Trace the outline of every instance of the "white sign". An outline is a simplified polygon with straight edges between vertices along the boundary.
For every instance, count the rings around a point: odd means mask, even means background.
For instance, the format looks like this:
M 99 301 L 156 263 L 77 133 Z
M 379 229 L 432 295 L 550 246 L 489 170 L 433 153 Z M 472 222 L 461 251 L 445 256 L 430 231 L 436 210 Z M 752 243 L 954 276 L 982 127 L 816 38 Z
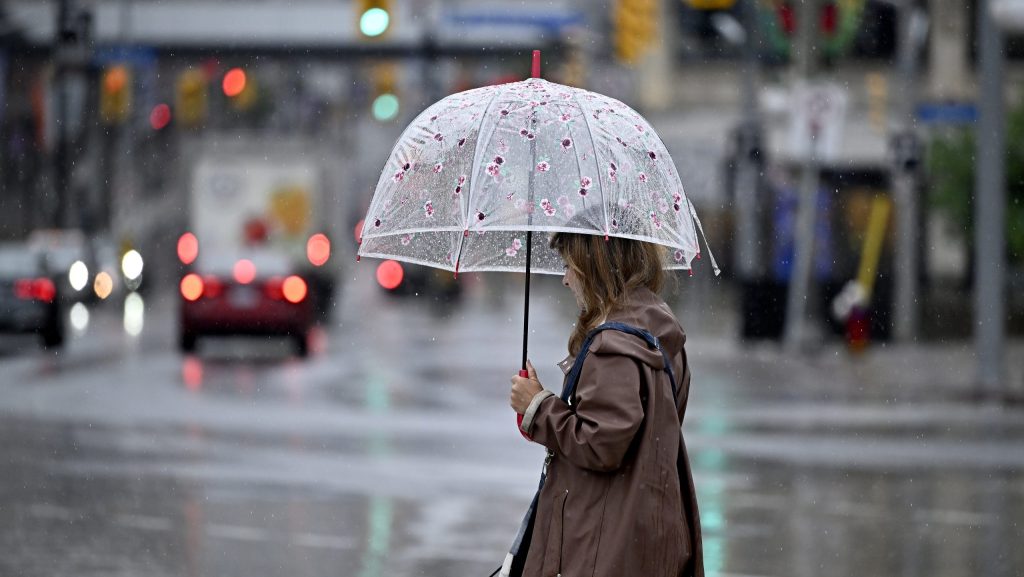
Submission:
M 845 90 L 835 83 L 806 84 L 802 83 L 795 85 L 790 103 L 791 115 L 789 147 L 792 156 L 799 159 L 836 160 L 840 154 L 845 123 L 847 104 L 847 95 Z
M 1010 32 L 1020 32 L 1024 31 L 1024 0 L 993 0 L 990 5 L 991 14 L 995 22 L 1002 30 Z

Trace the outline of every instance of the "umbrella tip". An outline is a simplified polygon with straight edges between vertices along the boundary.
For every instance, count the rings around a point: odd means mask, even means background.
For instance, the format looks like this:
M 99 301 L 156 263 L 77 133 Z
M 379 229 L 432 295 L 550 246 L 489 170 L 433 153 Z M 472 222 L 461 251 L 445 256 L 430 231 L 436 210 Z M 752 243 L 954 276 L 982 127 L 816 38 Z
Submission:
M 356 262 L 360 262 L 361 260 L 361 255 L 357 255 Z

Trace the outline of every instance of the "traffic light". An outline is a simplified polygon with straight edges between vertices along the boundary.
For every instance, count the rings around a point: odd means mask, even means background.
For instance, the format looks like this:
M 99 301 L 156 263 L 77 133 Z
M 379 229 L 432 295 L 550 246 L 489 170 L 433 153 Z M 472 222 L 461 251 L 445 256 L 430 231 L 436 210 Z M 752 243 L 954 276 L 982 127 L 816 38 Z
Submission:
M 177 114 L 177 121 L 184 126 L 193 127 L 200 125 L 205 121 L 207 113 L 207 83 L 205 74 L 198 70 L 188 70 L 180 75 L 177 82 L 177 90 L 175 106 Z
M 172 114 L 170 106 L 165 103 L 160 103 L 153 107 L 150 113 L 150 124 L 153 130 L 158 131 L 162 130 L 168 126 L 172 119 Z
M 392 13 L 390 0 L 358 0 L 354 3 L 357 9 L 357 20 L 360 34 L 368 38 L 376 38 L 381 36 L 389 30 L 391 22 L 391 15 Z
M 258 92 L 256 86 L 256 82 L 241 68 L 236 67 L 229 70 L 224 76 L 222 82 L 223 93 L 228 97 L 231 103 L 234 108 L 243 112 L 252 109 L 257 102 L 258 98 Z
M 396 91 L 397 78 L 398 72 L 395 64 L 391 63 L 375 64 L 372 75 L 374 86 L 372 112 L 375 119 L 382 122 L 390 121 L 397 117 L 400 108 L 400 104 Z
M 103 121 L 108 124 L 119 124 L 125 121 L 130 111 L 131 105 L 131 75 L 129 69 L 123 65 L 117 65 L 107 69 L 104 73 L 102 80 L 100 110 Z
M 880 73 L 868 73 L 865 79 L 868 101 L 868 114 L 870 126 L 877 132 L 882 133 L 886 132 L 888 123 L 888 104 L 889 90 L 887 77 Z
M 658 0 L 617 0 L 615 5 L 613 14 L 615 55 L 618 60 L 629 65 L 635 64 L 656 39 L 657 31 L 656 20 L 658 16 Z
M 245 90 L 247 83 L 247 77 L 245 71 L 240 68 L 232 68 L 224 75 L 222 83 L 222 88 L 225 95 L 229 97 L 237 97 Z

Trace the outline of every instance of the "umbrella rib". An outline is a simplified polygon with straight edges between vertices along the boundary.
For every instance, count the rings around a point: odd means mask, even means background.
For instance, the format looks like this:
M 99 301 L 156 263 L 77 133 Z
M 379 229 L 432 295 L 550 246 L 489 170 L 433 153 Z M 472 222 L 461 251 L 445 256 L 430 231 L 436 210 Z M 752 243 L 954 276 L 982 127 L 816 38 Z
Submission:
M 699 218 L 696 213 L 696 211 L 692 204 L 688 202 L 689 210 L 692 218 L 700 232 L 701 237 L 703 237 L 706 248 L 707 247 L 709 255 L 715 275 L 719 276 L 721 272 L 714 257 L 705 235 Z M 698 246 L 698 256 L 699 254 L 699 244 Z
M 488 118 L 494 104 L 508 89 L 508 84 L 504 87 L 496 90 L 481 117 L 477 140 L 474 151 L 470 185 L 466 200 L 466 208 L 463 222 L 464 232 L 460 238 L 455 257 L 456 269 L 457 274 L 462 251 L 469 227 L 469 223 L 473 197 L 478 187 L 477 177 L 480 171 L 479 165 L 485 141 L 483 134 L 484 124 Z M 491 137 L 496 129 L 498 123 L 494 123 L 494 127 L 488 135 L 487 140 Z
M 608 198 L 606 198 L 600 164 L 598 165 L 597 150 L 592 127 L 588 117 L 590 110 L 579 100 L 577 92 L 573 91 L 573 98 L 577 105 L 583 113 L 583 119 L 586 126 L 586 131 L 591 144 L 596 170 L 595 176 L 597 180 L 601 199 L 602 213 L 604 220 L 604 233 L 607 240 L 609 229 L 609 225 L 607 211 Z M 579 168 L 579 158 L 577 154 L 577 162 Z

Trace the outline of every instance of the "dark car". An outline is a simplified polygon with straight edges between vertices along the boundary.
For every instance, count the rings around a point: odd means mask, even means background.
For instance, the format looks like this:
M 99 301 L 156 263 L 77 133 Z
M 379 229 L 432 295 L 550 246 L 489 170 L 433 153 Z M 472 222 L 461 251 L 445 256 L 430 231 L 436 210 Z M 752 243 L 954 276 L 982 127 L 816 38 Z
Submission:
M 193 267 L 182 277 L 179 285 L 181 301 L 180 330 L 180 346 L 183 352 L 194 352 L 198 337 L 221 335 L 278 335 L 292 338 L 299 356 L 308 355 L 308 335 L 314 320 L 314 305 L 307 279 L 291 270 L 287 261 L 271 255 L 250 254 L 246 258 L 224 257 L 204 260 Z
M 57 284 L 46 268 L 44 255 L 20 245 L 0 246 L 0 332 L 11 333 L 37 333 L 45 347 L 60 347 L 64 341 L 65 331 Z

